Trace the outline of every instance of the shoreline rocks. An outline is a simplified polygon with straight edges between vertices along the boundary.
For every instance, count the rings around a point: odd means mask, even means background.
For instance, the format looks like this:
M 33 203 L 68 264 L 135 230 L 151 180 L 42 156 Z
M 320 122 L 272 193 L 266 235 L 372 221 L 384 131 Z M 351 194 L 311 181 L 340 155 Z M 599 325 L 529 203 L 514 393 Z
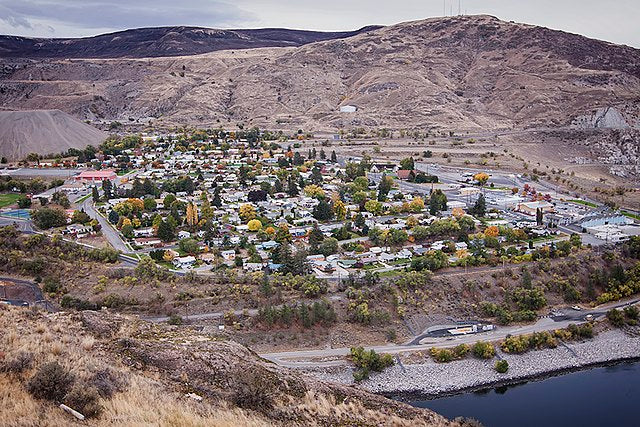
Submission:
M 443 364 L 428 360 L 418 364 L 403 363 L 401 366 L 397 364 L 381 373 L 372 374 L 371 378 L 357 385 L 370 392 L 394 396 L 403 395 L 411 395 L 431 398 L 499 385 L 510 384 L 619 361 L 640 358 L 640 337 L 630 335 L 621 330 L 608 330 L 587 341 L 561 344 L 556 348 L 531 351 L 520 355 L 503 353 L 498 350 L 499 357 L 509 361 L 509 371 L 504 374 L 498 374 L 494 368 L 496 358 L 489 360 L 482 360 L 469 357 L 463 360 Z M 307 373 L 321 380 L 347 384 L 354 384 L 351 367 L 341 365 L 340 367 L 305 369 Z

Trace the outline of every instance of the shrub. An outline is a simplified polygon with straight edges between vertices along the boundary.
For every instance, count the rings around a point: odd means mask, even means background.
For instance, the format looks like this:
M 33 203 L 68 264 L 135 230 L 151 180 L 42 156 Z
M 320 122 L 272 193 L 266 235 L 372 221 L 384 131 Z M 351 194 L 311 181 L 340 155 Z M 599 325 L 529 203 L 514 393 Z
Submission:
M 100 398 L 99 394 L 95 387 L 90 386 L 86 384 L 75 384 L 64 398 L 64 403 L 68 406 L 84 415 L 88 418 L 98 416 L 102 410 L 102 407 L 99 402 Z
M 183 319 L 181 316 L 176 314 L 172 314 L 169 319 L 168 322 L 168 324 L 173 325 L 182 325 L 183 323 Z
M 66 396 L 74 381 L 74 377 L 66 369 L 56 362 L 52 362 L 42 365 L 36 373 L 29 381 L 27 385 L 27 391 L 36 398 L 60 402 Z
M 481 341 L 477 341 L 472 347 L 472 352 L 474 356 L 483 359 L 492 359 L 495 355 L 495 349 L 493 345 L 489 343 Z
M 393 357 L 389 354 L 379 354 L 372 350 L 366 350 L 362 347 L 357 347 L 355 348 L 351 348 L 350 353 L 352 362 L 356 365 L 356 369 L 353 374 L 354 378 L 358 382 L 368 378 L 371 371 L 377 372 L 381 372 L 388 367 L 392 366 L 394 363 Z
M 500 360 L 495 362 L 495 370 L 499 373 L 503 374 L 507 372 L 509 367 L 509 365 L 507 361 L 505 360 Z
M 273 381 L 269 377 L 267 371 L 261 372 L 256 372 L 256 370 L 241 369 L 238 374 L 232 399 L 235 405 L 239 407 L 255 410 L 262 411 L 270 409 L 273 405 L 274 387 Z
M 93 373 L 89 380 L 89 384 L 96 389 L 99 395 L 104 398 L 108 398 L 112 397 L 114 393 L 124 391 L 126 384 L 125 380 L 117 374 L 117 372 L 107 368 L 108 369 L 103 369 Z
M 34 357 L 32 353 L 28 352 L 19 352 L 14 358 L 7 361 L 0 365 L 0 372 L 8 372 L 17 374 L 23 372 L 28 369 L 32 367 Z
M 623 313 L 619 310 L 615 309 L 612 309 L 607 312 L 606 316 L 610 323 L 615 327 L 621 327 L 625 325 L 625 322 Z

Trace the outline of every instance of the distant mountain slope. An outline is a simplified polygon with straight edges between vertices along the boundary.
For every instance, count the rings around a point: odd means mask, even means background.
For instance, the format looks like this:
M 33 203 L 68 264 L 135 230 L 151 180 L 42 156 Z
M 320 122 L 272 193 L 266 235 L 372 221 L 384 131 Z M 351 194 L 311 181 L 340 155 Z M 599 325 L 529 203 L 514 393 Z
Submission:
M 60 153 L 72 148 L 82 149 L 89 145 L 97 146 L 106 138 L 106 134 L 59 110 L 42 110 L 38 111 L 0 111 L 0 156 L 6 157 L 10 160 L 21 160 L 29 153 L 50 154 Z
M 53 39 L 10 36 L 0 36 L 0 57 L 57 58 L 88 58 L 161 57 L 199 54 L 222 50 L 245 49 L 263 47 L 275 47 L 298 46 L 319 41 L 344 38 L 380 27 L 366 27 L 356 31 L 342 32 L 327 32 L 281 29 L 222 30 L 218 29 L 179 26 L 173 27 L 141 28 L 83 38 L 67 38 Z
M 536 26 L 505 22 L 491 16 L 465 16 L 430 19 L 403 23 L 364 32 L 347 38 L 321 41 L 297 47 L 217 51 L 205 55 L 139 59 L 0 59 L 0 107 L 16 109 L 57 108 L 83 118 L 127 121 L 149 118 L 156 124 L 168 126 L 178 125 L 234 126 L 240 122 L 261 127 L 336 131 L 341 128 L 365 127 L 369 128 L 471 130 L 577 127 L 608 124 L 624 127 L 640 127 L 640 50 Z M 341 113 L 338 107 L 350 104 L 359 108 L 356 113 Z M 603 110 L 608 120 L 600 119 Z

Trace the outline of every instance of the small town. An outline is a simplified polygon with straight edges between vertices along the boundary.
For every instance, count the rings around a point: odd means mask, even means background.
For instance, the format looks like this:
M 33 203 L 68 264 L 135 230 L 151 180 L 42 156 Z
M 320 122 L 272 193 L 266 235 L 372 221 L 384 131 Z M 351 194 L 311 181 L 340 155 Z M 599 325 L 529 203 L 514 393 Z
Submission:
M 204 131 L 178 135 L 129 135 L 110 139 L 97 151 L 89 149 L 75 156 L 30 162 L 27 168 L 4 169 L 2 179 L 7 189 L 20 190 L 15 171 L 58 172 L 67 179 L 56 178 L 45 192 L 31 192 L 29 187 L 1 212 L 3 223 L 31 221 L 48 234 L 59 234 L 89 246 L 104 247 L 110 245 L 134 262 L 148 255 L 160 266 L 179 273 L 192 272 L 203 275 L 221 269 L 314 275 L 331 282 L 373 273 L 387 278 L 400 271 L 501 264 L 569 254 L 571 246 L 583 244 L 595 246 L 614 244 L 640 233 L 640 228 L 630 215 L 549 189 L 526 177 L 494 172 L 437 169 L 410 156 L 397 164 L 381 161 L 367 155 L 358 158 L 338 156 L 334 148 L 339 140 L 292 139 L 253 129 L 247 132 Z

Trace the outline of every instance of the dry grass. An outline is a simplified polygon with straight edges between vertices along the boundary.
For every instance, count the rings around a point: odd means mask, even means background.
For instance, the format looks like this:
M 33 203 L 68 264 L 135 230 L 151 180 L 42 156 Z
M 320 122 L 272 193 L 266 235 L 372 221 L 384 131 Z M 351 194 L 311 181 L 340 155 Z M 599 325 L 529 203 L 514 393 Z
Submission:
M 13 308 L 0 308 L 0 330 L 12 331 L 0 336 L 0 362 L 13 360 L 25 352 L 33 356 L 33 364 L 21 372 L 0 373 L 0 424 L 10 426 L 64 426 L 81 424 L 57 407 L 55 403 L 35 399 L 27 392 L 26 383 L 44 363 L 56 361 L 74 376 L 77 384 L 86 384 L 99 390 L 100 385 L 94 381 L 97 372 L 112 371 L 121 379 L 111 381 L 113 393 L 103 393 L 99 401 L 102 410 L 99 416 L 82 425 L 103 426 L 123 425 L 130 426 L 172 426 L 179 427 L 212 426 L 247 426 L 252 427 L 272 425 L 343 425 L 430 426 L 458 425 L 431 413 L 406 412 L 400 415 L 376 403 L 367 407 L 356 399 L 349 399 L 337 404 L 326 385 L 323 392 L 309 393 L 302 398 L 285 397 L 274 410 L 289 414 L 297 421 L 281 421 L 279 417 L 234 407 L 229 401 L 206 398 L 200 402 L 184 395 L 188 377 L 176 382 L 156 370 L 134 369 L 124 365 L 116 355 L 107 351 L 112 341 L 89 336 L 73 315 L 62 314 L 46 315 Z M 117 336 L 125 336 L 134 329 L 129 322 L 122 328 L 127 330 Z M 230 363 L 251 363 L 231 358 Z

